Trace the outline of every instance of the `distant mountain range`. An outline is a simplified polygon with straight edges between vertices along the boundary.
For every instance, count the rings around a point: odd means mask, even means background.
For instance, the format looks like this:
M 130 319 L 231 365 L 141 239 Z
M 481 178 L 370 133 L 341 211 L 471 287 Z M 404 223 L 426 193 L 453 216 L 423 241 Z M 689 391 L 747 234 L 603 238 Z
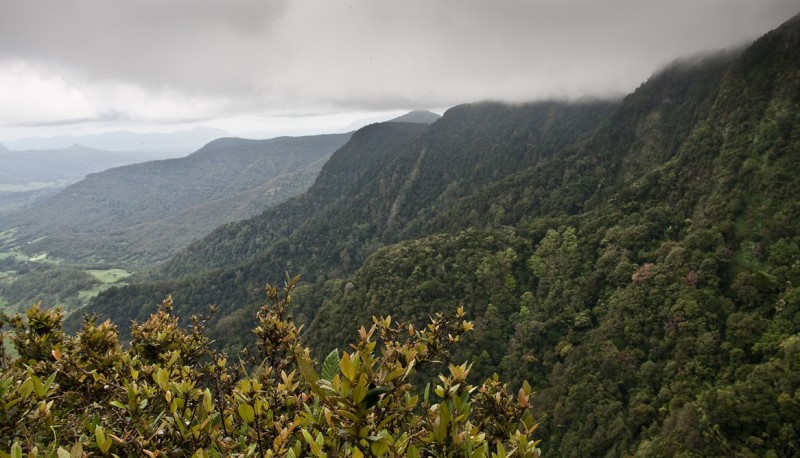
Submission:
M 61 189 L 93 173 L 119 166 L 167 158 L 184 145 L 225 134 L 222 130 L 198 128 L 191 131 L 168 134 L 135 134 L 126 132 L 20 140 L 11 144 L 16 146 L 55 145 L 70 141 L 80 141 L 108 147 L 123 145 L 143 150 L 135 153 L 99 150 L 76 144 L 62 149 L 14 151 L 0 149 L 4 166 L 0 173 L 0 229 L 17 228 L 17 243 L 25 242 L 25 251 L 45 251 L 75 262 L 110 263 L 129 267 L 164 259 L 191 241 L 201 237 L 218 225 L 256 215 L 265 209 L 303 191 L 311 185 L 328 156 L 348 139 L 350 134 L 257 140 L 225 138 L 212 141 L 187 158 L 179 160 L 166 160 L 113 170 L 92 176 L 54 196 Z M 442 116 L 418 109 L 390 121 L 401 123 L 430 124 Z M 147 152 L 152 148 L 173 153 Z
M 74 144 L 65 148 L 36 150 L 14 151 L 0 149 L 0 162 L 2 166 L 0 170 L 0 185 L 23 185 L 29 183 L 63 183 L 71 183 L 81 180 L 88 174 L 102 171 L 114 167 L 135 163 L 167 158 L 172 155 L 161 152 L 150 152 L 108 151 Z
M 388 120 L 385 116 L 373 116 L 365 118 L 356 119 L 340 130 L 339 132 L 351 132 L 371 124 L 383 122 L 407 122 L 429 124 L 440 118 L 441 116 L 426 110 L 416 110 Z
M 65 187 L 82 179 L 89 174 L 124 165 L 153 160 L 174 157 L 176 153 L 147 152 L 105 151 L 76 144 L 65 148 L 37 150 L 11 151 L 0 144 L 0 217 L 29 206 L 40 200 L 57 192 Z
M 349 133 L 294 138 L 286 137 L 267 140 L 250 140 L 226 138 L 213 141 L 187 157 L 153 161 L 116 168 L 93 174 L 33 207 L 6 216 L 0 224 L 2 230 L 15 228 L 15 239 L 12 243 L 29 253 L 44 252 L 73 262 L 121 265 L 128 267 L 165 259 L 194 239 L 201 237 L 222 224 L 261 213 L 267 208 L 307 189 L 328 157 L 351 137 Z
M 157 153 L 175 156 L 188 154 L 200 148 L 209 142 L 219 138 L 230 137 L 231 134 L 221 129 L 205 127 L 197 127 L 190 130 L 167 133 L 138 133 L 122 131 L 88 135 L 74 135 L 47 137 L 34 137 L 2 141 L 6 148 L 17 151 L 28 150 L 37 150 L 60 149 L 77 144 L 96 149 L 111 151 L 131 151 Z

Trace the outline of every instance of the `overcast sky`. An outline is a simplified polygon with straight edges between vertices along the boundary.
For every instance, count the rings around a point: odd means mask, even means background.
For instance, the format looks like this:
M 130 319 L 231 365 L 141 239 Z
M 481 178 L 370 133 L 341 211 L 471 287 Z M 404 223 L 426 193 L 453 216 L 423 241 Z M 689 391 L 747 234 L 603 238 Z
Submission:
M 483 100 L 525 101 L 556 97 L 610 96 L 630 92 L 662 65 L 681 56 L 733 46 L 754 39 L 800 12 L 797 0 L 388 0 L 113 0 L 0 0 L 0 140 L 29 136 L 93 133 L 112 130 L 167 131 L 198 125 L 218 126 L 238 135 L 267 136 L 339 129 L 356 119 L 422 108 L 440 110 L 461 103 Z

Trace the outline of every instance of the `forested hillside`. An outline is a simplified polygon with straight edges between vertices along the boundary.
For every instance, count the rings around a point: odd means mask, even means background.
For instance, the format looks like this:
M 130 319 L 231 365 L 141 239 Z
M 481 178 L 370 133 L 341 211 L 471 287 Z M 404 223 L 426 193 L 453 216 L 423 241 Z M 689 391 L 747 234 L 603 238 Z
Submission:
M 310 186 L 325 160 L 350 137 L 350 133 L 293 138 L 288 137 L 265 140 L 249 140 L 230 138 L 216 140 L 185 158 L 146 162 L 93 174 L 39 205 L 5 218 L 0 229 L 15 229 L 12 245 L 30 254 L 45 252 L 52 256 L 75 262 L 139 267 L 162 260 L 224 223 L 249 217 L 302 192 Z
M 378 124 L 362 129 L 331 158 L 307 193 L 249 220 L 224 226 L 178 255 L 150 276 L 164 281 L 110 289 L 85 309 L 119 321 L 144 320 L 167 293 L 172 293 L 179 313 L 197 312 L 216 302 L 221 310 L 207 325 L 221 347 L 232 348 L 255 339 L 241 332 L 252 320 L 265 281 L 301 273 L 293 314 L 306 325 L 304 337 L 324 356 L 331 348 L 345 348 L 357 324 L 387 314 L 421 323 L 433 312 L 462 305 L 477 329 L 455 353 L 455 359 L 475 358 L 472 375 L 479 378 L 496 371 L 518 385 L 526 378 L 532 385 L 545 454 L 556 456 L 796 456 L 800 451 L 800 247 L 800 199 L 800 17 L 796 17 L 742 51 L 678 62 L 657 73 L 621 102 L 543 103 L 516 106 L 488 103 L 455 107 L 432 125 Z
M 126 152 L 95 149 L 76 144 L 65 148 L 43 149 L 28 149 L 21 151 L 11 151 L 0 143 L 0 216 L 5 221 L 6 216 L 36 203 L 56 193 L 67 186 L 84 178 L 87 174 L 99 172 L 108 168 L 176 156 L 163 152 Z

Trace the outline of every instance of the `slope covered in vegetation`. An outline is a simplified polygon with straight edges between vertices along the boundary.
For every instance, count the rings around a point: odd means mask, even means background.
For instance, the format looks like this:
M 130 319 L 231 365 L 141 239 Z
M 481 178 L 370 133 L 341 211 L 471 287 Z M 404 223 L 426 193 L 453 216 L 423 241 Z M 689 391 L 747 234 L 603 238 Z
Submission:
M 541 454 L 532 436 L 537 426 L 529 413 L 531 389 L 527 383 L 515 396 L 495 377 L 478 386 L 468 384 L 469 364 L 449 365 L 449 371 L 421 390 L 410 384 L 419 366 L 439 366 L 450 350 L 472 327 L 459 308 L 454 317 L 435 316 L 421 329 L 385 318 L 375 318 L 369 330 L 361 326 L 358 342 L 350 351 L 331 351 L 317 371 L 287 310 L 297 278 L 288 281 L 283 292 L 268 285 L 265 290 L 271 303 L 261 308 L 256 317 L 257 350 L 243 355 L 251 370 L 228 363 L 228 356 L 211 352 L 201 319 L 193 316 L 191 330 L 183 331 L 172 311 L 172 301 L 168 297 L 145 323 L 133 325 L 130 347 L 121 348 L 115 326 L 88 320 L 74 338 L 61 333 L 61 312 L 32 307 L 25 316 L 3 317 L 12 327 L 11 339 L 20 356 L 9 362 L 0 339 L 0 457 L 40 456 L 77 457 L 89 455 L 134 456 L 380 457 L 467 456 L 476 458 L 537 457 Z
M 306 190 L 312 183 L 325 160 L 350 138 L 350 133 L 301 137 L 285 137 L 266 140 L 248 140 L 236 138 L 217 139 L 185 158 L 145 162 L 95 173 L 36 206 L 6 217 L 0 226 L 4 230 L 14 228 L 13 239 L 3 244 L 30 254 L 44 252 L 72 263 L 143 267 L 164 260 L 193 241 L 206 235 L 221 224 L 247 218 Z
M 556 456 L 753 456 L 794 456 L 800 453 L 800 235 L 800 205 L 795 192 L 800 185 L 800 17 L 796 17 L 740 52 L 676 63 L 655 75 L 618 105 L 600 102 L 583 104 L 544 103 L 511 107 L 493 103 L 456 107 L 431 126 L 375 125 L 358 132 L 326 165 L 314 186 L 303 196 L 247 222 L 226 226 L 172 260 L 158 275 L 168 280 L 108 290 L 86 309 L 125 320 L 145 318 L 165 293 L 173 292 L 181 312 L 200 311 L 209 302 L 220 304 L 220 312 L 207 326 L 223 347 L 254 341 L 239 331 L 255 312 L 260 283 L 288 272 L 304 274 L 293 311 L 306 326 L 305 336 L 320 353 L 347 344 L 355 326 L 373 315 L 391 314 L 402 319 L 417 319 L 458 303 L 475 319 L 478 330 L 455 350 L 455 358 L 474 358 L 473 377 L 484 377 L 496 371 L 517 385 L 527 378 L 536 393 L 534 404 L 545 439 L 543 451 Z

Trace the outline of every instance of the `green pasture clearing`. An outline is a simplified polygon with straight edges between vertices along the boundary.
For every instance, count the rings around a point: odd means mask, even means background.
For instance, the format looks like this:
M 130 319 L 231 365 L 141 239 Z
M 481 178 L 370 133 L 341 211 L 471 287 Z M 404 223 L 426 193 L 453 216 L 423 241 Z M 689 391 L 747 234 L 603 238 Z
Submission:
M 90 299 L 96 296 L 105 290 L 112 286 L 108 284 L 102 284 L 87 290 L 80 291 L 78 294 L 78 302 L 85 304 Z
M 0 261 L 13 257 L 18 262 L 33 262 L 44 263 L 52 265 L 57 265 L 61 262 L 56 258 L 49 257 L 48 253 L 44 252 L 32 256 L 14 249 L 10 249 L 5 251 L 0 251 Z
M 22 262 L 31 260 L 29 256 L 21 252 L 14 250 L 8 251 L 0 251 L 0 261 L 4 260 L 11 257 L 15 257 L 17 261 Z
M 29 258 L 29 261 L 36 262 L 43 262 L 47 260 L 47 253 L 41 253 Z
M 6 183 L 0 184 L 0 192 L 16 193 L 27 192 L 45 189 L 62 188 L 66 185 L 66 181 L 62 180 L 49 182 L 30 182 L 22 184 L 10 184 Z
M 0 240 L 12 240 L 14 235 L 18 230 L 18 228 L 13 228 L 4 231 L 0 231 Z
M 114 268 L 116 269 L 109 269 L 99 270 L 95 269 L 89 270 L 85 270 L 85 272 L 93 276 L 103 284 L 98 285 L 93 288 L 79 292 L 78 297 L 80 302 L 85 302 L 114 285 L 120 286 L 126 284 L 121 282 L 126 278 L 131 275 L 131 273 L 123 269 Z
M 105 284 L 110 284 L 118 282 L 126 278 L 132 274 L 124 269 L 114 268 L 116 269 L 94 270 L 85 270 L 85 272 L 93 276 L 100 281 Z

